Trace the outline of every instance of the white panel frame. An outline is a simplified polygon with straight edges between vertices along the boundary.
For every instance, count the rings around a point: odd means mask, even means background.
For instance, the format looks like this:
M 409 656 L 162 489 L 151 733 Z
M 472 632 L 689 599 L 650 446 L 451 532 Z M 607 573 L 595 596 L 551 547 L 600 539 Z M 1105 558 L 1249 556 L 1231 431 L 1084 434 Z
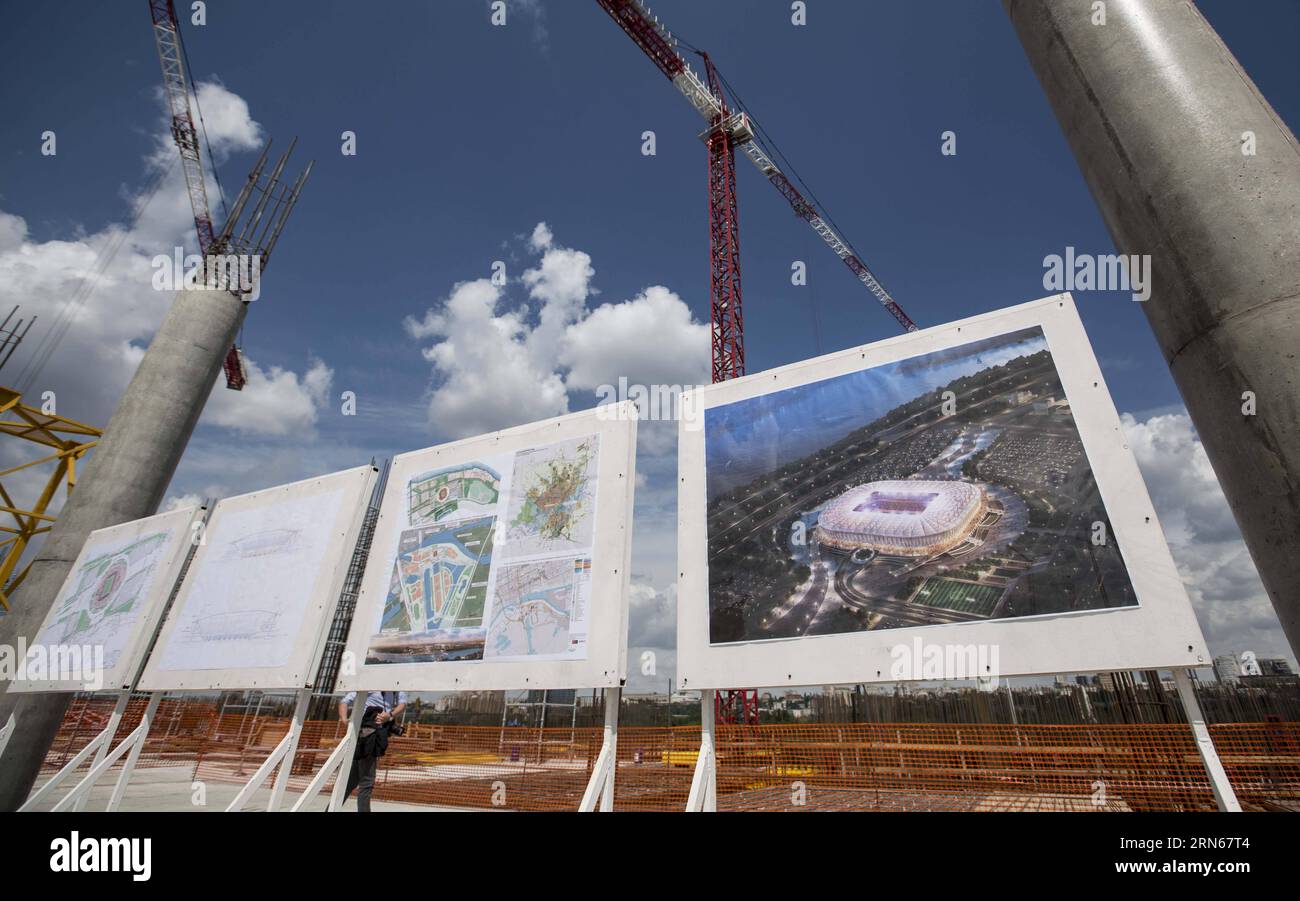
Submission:
M 158 665 L 176 627 L 195 578 L 203 569 L 211 544 L 200 545 L 164 624 L 155 649 L 140 678 L 140 691 L 182 691 L 235 689 L 292 690 L 312 687 L 323 645 L 339 599 L 361 527 L 364 509 L 368 504 L 377 470 L 370 464 L 218 501 L 206 527 L 209 533 L 220 525 L 221 516 L 269 505 L 288 498 L 321 494 L 343 488 L 345 493 L 336 522 L 332 524 L 330 541 L 324 559 L 326 563 L 317 574 L 289 662 L 281 667 L 161 670 Z
M 207 509 L 201 506 L 190 506 L 96 530 L 89 534 L 56 597 L 55 604 L 75 582 L 81 568 L 87 562 L 90 545 L 107 535 L 116 539 L 142 536 L 156 530 L 173 530 L 165 547 L 160 565 L 142 601 L 142 613 L 138 615 L 116 663 L 103 674 L 102 691 L 132 688 L 140 672 L 144 656 L 153 638 L 191 546 L 195 523 L 201 523 Z M 9 690 L 13 692 L 74 692 L 87 690 L 86 683 L 54 680 L 23 680 L 11 683 Z M 33 636 L 33 641 L 53 619 L 56 608 L 52 606 L 45 620 Z
M 436 691 L 619 688 L 626 678 L 628 610 L 630 580 L 632 513 L 635 480 L 636 406 L 628 401 L 403 454 L 393 459 L 346 647 L 356 664 L 355 673 L 341 673 L 335 691 L 374 690 Z M 393 556 L 405 516 L 404 492 L 409 477 L 422 471 L 545 445 L 598 433 L 600 442 L 587 647 L 585 660 L 488 660 L 423 663 L 365 664 L 367 649 L 387 594 Z
M 898 681 L 891 673 L 891 649 L 918 639 L 931 644 L 998 646 L 999 676 L 1207 666 L 1210 656 L 1136 463 L 1071 296 L 1067 293 L 701 388 L 684 395 L 679 433 L 679 526 L 678 667 L 682 689 L 791 686 Z M 709 624 L 704 411 L 714 407 L 1035 326 L 1042 327 L 1110 522 L 1112 540 L 1117 540 L 1138 600 L 1138 606 L 964 623 L 710 645 Z

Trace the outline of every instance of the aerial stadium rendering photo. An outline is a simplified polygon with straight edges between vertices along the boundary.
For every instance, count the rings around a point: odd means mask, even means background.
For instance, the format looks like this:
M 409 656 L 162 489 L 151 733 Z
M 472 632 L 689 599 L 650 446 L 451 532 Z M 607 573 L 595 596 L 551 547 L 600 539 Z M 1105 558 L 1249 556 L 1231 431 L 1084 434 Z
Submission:
M 715 644 L 1068 613 L 1138 604 L 1118 544 L 1106 539 L 1107 515 L 1042 329 L 1034 327 L 706 410 L 710 640 Z

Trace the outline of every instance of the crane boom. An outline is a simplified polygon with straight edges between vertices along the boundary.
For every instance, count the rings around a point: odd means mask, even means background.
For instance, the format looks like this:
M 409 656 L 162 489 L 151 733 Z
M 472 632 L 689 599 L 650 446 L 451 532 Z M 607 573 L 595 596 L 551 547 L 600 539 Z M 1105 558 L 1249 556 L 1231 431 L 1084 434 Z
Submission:
M 199 141 L 190 105 L 189 84 L 185 71 L 184 56 L 173 0 L 149 0 L 154 35 L 162 69 L 164 88 L 171 116 L 171 132 L 180 153 L 185 181 L 195 223 L 201 256 L 205 257 L 221 252 L 221 242 L 215 232 L 209 208 Z M 238 346 L 231 346 L 223 365 L 228 388 L 241 391 L 246 383 L 246 372 Z
M 164 88 L 171 115 L 171 131 L 180 152 L 184 175 L 197 230 L 201 253 L 206 256 L 217 241 L 208 205 L 199 141 L 190 106 L 188 81 L 186 75 L 178 25 L 172 0 L 149 0 L 155 40 L 162 68 Z
M 748 117 L 744 112 L 730 112 L 722 100 L 693 70 L 677 50 L 678 42 L 640 0 L 596 0 L 599 4 L 711 125 L 723 117 L 725 129 L 730 133 L 734 144 L 777 189 L 787 200 L 796 214 L 803 218 L 905 330 L 916 331 L 916 325 L 878 280 L 845 239 L 838 234 L 824 214 L 795 187 L 756 138 Z

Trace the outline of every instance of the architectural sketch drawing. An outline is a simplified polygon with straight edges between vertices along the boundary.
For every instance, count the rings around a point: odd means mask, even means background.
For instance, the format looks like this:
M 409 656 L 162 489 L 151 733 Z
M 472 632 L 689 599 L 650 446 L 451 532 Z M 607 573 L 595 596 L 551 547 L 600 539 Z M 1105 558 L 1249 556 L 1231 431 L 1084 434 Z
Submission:
M 207 552 L 194 562 L 174 613 L 176 625 L 159 651 L 159 670 L 236 669 L 272 668 L 286 665 L 290 660 L 320 573 L 331 564 L 324 556 L 334 534 L 340 528 L 339 517 L 346 491 L 340 488 L 330 492 L 301 496 L 285 495 L 269 496 L 264 503 L 231 512 L 218 506 L 206 533 Z

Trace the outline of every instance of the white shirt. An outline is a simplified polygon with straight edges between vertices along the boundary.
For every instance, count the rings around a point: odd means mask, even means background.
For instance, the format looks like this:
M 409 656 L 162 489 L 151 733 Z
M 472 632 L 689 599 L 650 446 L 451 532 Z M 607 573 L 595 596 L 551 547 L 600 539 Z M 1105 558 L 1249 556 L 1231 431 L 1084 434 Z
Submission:
M 404 705 L 407 701 L 407 696 L 405 692 L 389 692 L 373 691 L 368 693 L 366 700 L 366 709 L 379 708 L 385 712 L 390 712 L 398 706 Z M 342 703 L 351 706 L 356 697 L 356 692 L 349 692 L 342 698 Z

